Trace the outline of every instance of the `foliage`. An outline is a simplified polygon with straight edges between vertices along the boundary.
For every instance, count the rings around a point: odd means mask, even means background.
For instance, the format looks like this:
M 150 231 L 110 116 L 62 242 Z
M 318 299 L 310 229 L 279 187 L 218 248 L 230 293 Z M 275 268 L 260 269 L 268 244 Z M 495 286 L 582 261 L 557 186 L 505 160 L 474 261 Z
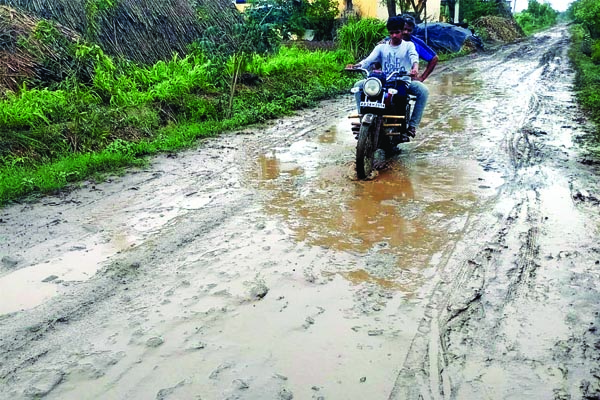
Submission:
M 253 0 L 244 13 L 249 21 L 251 21 L 260 26 L 267 25 L 278 31 L 284 40 L 288 40 L 294 35 L 301 38 L 308 29 L 315 31 L 315 40 L 331 40 L 336 16 L 338 15 L 338 3 L 334 0 L 295 0 L 291 1 L 285 0 Z
M 528 35 L 540 30 L 547 28 L 556 24 L 557 18 L 559 13 L 556 11 L 547 3 L 540 4 L 537 0 L 529 0 L 528 8 L 522 12 L 515 15 L 515 19 L 524 31 Z
M 499 17 L 505 14 L 504 4 L 500 4 L 496 1 L 484 0 L 460 0 L 459 13 L 459 21 L 454 22 L 465 22 L 470 23 L 482 17 L 489 16 L 494 16 Z M 457 3 L 453 1 L 452 4 Z
M 587 30 L 580 25 L 575 25 L 571 28 L 573 44 L 569 52 L 570 57 L 576 70 L 576 88 L 578 98 L 584 108 L 589 112 L 592 119 L 596 124 L 600 126 L 600 65 L 594 62 L 593 57 L 594 52 L 590 56 L 581 51 L 582 45 L 588 35 Z M 597 41 L 592 47 L 598 49 Z
M 581 24 L 588 32 L 592 39 L 596 39 L 600 38 L 600 3 L 596 0 L 577 0 L 571 4 L 568 12 L 576 23 Z
M 175 56 L 169 61 L 159 61 L 151 67 L 113 59 L 94 46 L 79 47 L 79 58 L 95 61 L 95 73 L 91 84 L 84 84 L 74 79 L 63 82 L 60 87 L 39 89 L 22 88 L 19 92 L 9 92 L 0 101 L 0 204 L 33 193 L 47 193 L 94 175 L 141 163 L 147 155 L 192 146 L 197 139 L 290 113 L 294 110 L 345 91 L 352 85 L 354 78 L 343 73 L 343 66 L 352 60 L 348 52 L 307 51 L 296 48 L 282 48 L 275 54 L 254 54 L 247 57 L 245 70 L 259 78 L 254 85 L 240 84 L 236 97 L 229 97 L 226 89 L 229 81 L 228 74 L 235 70 L 235 53 L 221 63 L 199 51 L 184 58 Z M 222 111 L 230 101 L 232 111 L 228 118 Z
M 93 64 L 79 62 L 76 57 L 77 37 L 74 32 L 48 20 L 41 20 L 17 13 L 16 10 L 0 5 L 0 32 L 4 32 L 0 41 L 0 88 L 18 90 L 25 83 L 30 86 L 50 86 L 67 79 L 76 78 L 83 81 L 89 81 L 93 72 Z
M 338 2 L 334 0 L 313 0 L 309 3 L 310 5 L 307 11 L 308 25 L 309 29 L 315 30 L 315 40 L 329 40 L 333 39 L 335 20 L 339 13 L 338 6 Z
M 100 29 L 100 22 L 101 16 L 108 14 L 116 8 L 116 0 L 86 0 L 85 6 L 86 24 L 86 30 L 85 35 L 88 41 L 96 40 Z
M 385 37 L 387 32 L 385 22 L 374 18 L 365 18 L 363 19 L 349 19 L 347 23 L 338 29 L 337 36 L 338 47 L 347 51 L 351 54 L 354 60 L 358 60 L 362 59 L 368 55 L 379 41 Z
M 591 49 L 591 54 L 590 54 L 592 62 L 594 62 L 594 64 L 600 64 L 600 40 L 597 40 L 592 44 Z
M 212 37 L 225 34 L 218 26 L 214 26 L 207 29 L 203 38 L 190 45 L 189 49 L 192 54 L 211 54 L 214 58 L 222 62 L 230 56 L 236 53 L 256 53 L 260 54 L 276 52 L 282 41 L 282 37 L 276 25 L 272 23 L 259 21 L 247 15 L 247 20 L 243 23 L 236 24 L 229 29 L 233 39 L 231 42 L 215 42 Z

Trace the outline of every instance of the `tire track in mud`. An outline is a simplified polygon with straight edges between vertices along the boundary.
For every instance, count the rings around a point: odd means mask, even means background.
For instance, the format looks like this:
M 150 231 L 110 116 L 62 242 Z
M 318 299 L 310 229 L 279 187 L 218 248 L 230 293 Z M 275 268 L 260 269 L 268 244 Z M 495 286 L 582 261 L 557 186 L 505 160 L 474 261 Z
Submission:
M 2 316 L 0 320 L 0 398 L 25 396 L 61 398 L 61 394 L 90 391 L 83 397 L 101 393 L 108 398 L 115 394 L 115 388 L 123 388 L 143 376 L 147 363 L 159 362 L 151 356 L 156 348 L 143 342 L 149 332 L 173 336 L 185 343 L 202 335 L 192 327 L 178 338 L 178 327 L 193 325 L 190 319 L 210 323 L 238 313 L 242 305 L 256 301 L 246 295 L 246 284 L 260 286 L 257 277 L 262 271 L 232 270 L 227 264 L 219 270 L 209 264 L 229 257 L 224 252 L 244 254 L 246 246 L 255 259 L 269 259 L 267 247 L 278 247 L 276 234 L 271 234 L 272 227 L 265 227 L 256 211 L 247 207 L 255 204 L 260 194 L 239 185 L 225 191 L 224 187 L 231 186 L 228 175 L 238 175 L 239 161 L 246 163 L 256 160 L 257 154 L 275 146 L 284 146 L 301 139 L 331 120 L 333 114 L 346 115 L 349 101 L 345 98 L 330 103 L 340 106 L 326 114 L 319 110 L 305 110 L 292 117 L 223 138 L 201 150 L 201 156 L 174 157 L 168 163 L 180 164 L 158 179 L 151 170 L 137 173 L 135 191 L 113 189 L 113 202 L 125 193 L 134 193 L 139 202 L 147 189 L 151 199 L 165 191 L 170 194 L 184 186 L 188 193 L 211 193 L 213 197 L 208 207 L 183 213 L 163 226 L 155 235 L 149 235 L 142 244 L 118 254 L 89 281 L 73 283 L 58 296 L 35 309 Z M 76 207 L 69 210 L 69 215 L 80 213 L 88 204 L 101 209 L 112 200 L 95 196 L 89 199 L 79 191 L 67 197 L 84 198 Z M 290 265 L 295 249 L 292 245 L 280 259 L 263 262 L 258 266 L 267 269 L 279 264 L 283 271 Z M 178 366 L 191 357 L 187 352 L 211 346 L 204 343 L 198 343 L 176 355 Z M 237 148 L 247 146 L 244 152 L 236 153 L 236 160 L 224 159 L 222 150 L 232 144 Z M 174 333 L 156 316 L 168 311 L 174 312 Z M 267 379 L 270 391 L 285 385 L 287 378 Z M 188 377 L 177 391 L 185 391 L 198 384 L 195 377 Z M 195 313 L 191 310 L 212 302 L 226 306 Z M 172 188 L 166 183 L 167 188 L 156 189 L 162 180 L 177 181 Z M 211 282 L 202 282 L 208 278 L 229 289 L 216 290 Z M 202 161 L 206 173 L 197 174 L 197 160 Z M 220 365 L 210 375 L 228 375 L 232 372 L 220 372 Z M 283 304 L 280 312 L 289 306 L 287 301 L 272 299 Z M 154 381 L 168 381 L 168 374 L 163 374 Z M 83 374 L 82 388 L 73 387 Z M 147 393 L 137 392 L 133 397 L 146 398 Z M 162 339 L 155 335 L 156 347 L 161 346 Z M 159 363 L 166 364 L 173 361 L 165 356 Z M 244 133 L 253 135 L 252 140 L 244 141 Z M 267 293 L 259 286 L 256 297 Z M 168 304 L 182 302 L 180 310 Z M 105 384 L 93 387 L 93 381 L 101 381 Z M 183 298 L 181 293 L 192 292 L 189 298 Z M 220 238 L 223 231 L 232 233 Z M 261 391 L 257 384 L 251 390 Z M 305 252 L 304 262 L 311 256 Z M 280 275 L 292 280 L 282 271 Z
M 545 234 L 543 212 L 538 175 L 545 173 L 535 165 L 548 161 L 548 149 L 538 138 L 545 139 L 547 132 L 538 129 L 538 119 L 547 109 L 556 110 L 557 106 L 543 92 L 558 79 L 572 79 L 572 72 L 565 62 L 568 40 L 564 35 L 556 40 L 544 35 L 541 40 L 549 50 L 537 55 L 537 66 L 524 72 L 520 77 L 531 89 L 527 108 L 522 117 L 508 122 L 504 144 L 508 161 L 507 182 L 498 193 L 498 199 L 511 199 L 510 211 L 504 211 L 506 217 L 492 221 L 473 215 L 468 231 L 480 233 L 474 237 L 464 236 L 463 243 L 484 243 L 480 246 L 461 248 L 460 244 L 448 250 L 438 269 L 442 276 L 432 292 L 417 333 L 388 399 L 477 399 L 486 397 L 503 398 L 510 395 L 512 388 L 505 383 L 494 387 L 486 370 L 494 370 L 501 380 L 521 373 L 521 385 L 530 386 L 532 375 L 514 362 L 526 365 L 548 381 L 540 386 L 538 381 L 533 385 L 543 399 L 542 389 L 557 399 L 572 391 L 565 388 L 567 380 L 561 368 L 568 369 L 556 359 L 530 358 L 527 351 L 519 348 L 526 340 L 521 340 L 507 329 L 515 323 L 507 319 L 528 304 L 546 300 L 549 295 L 548 282 L 536 281 L 536 273 L 541 264 L 540 236 Z M 522 42 L 507 51 L 504 59 L 489 66 L 486 59 L 479 60 L 481 70 L 506 69 L 505 61 L 510 60 L 512 68 L 523 53 L 531 54 L 533 47 L 529 42 Z M 585 391 L 593 392 L 593 379 L 580 387 Z M 519 324 L 527 324 L 527 317 L 519 316 Z M 491 72 L 487 76 L 501 76 L 502 72 Z M 541 374 L 540 369 L 545 363 L 548 369 Z M 515 388 L 520 386 L 516 379 L 512 384 Z M 509 253 L 516 248 L 514 255 Z

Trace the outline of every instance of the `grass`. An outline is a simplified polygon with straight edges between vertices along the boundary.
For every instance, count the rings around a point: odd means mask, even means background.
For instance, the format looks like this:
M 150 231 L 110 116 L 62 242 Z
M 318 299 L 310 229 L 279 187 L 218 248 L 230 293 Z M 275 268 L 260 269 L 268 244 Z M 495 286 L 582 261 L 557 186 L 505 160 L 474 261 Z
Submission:
M 576 70 L 576 82 L 575 82 L 577 97 L 580 103 L 589 114 L 592 121 L 598 126 L 600 126 L 600 63 L 594 61 L 594 52 L 587 54 L 586 47 L 592 47 L 593 49 L 593 44 L 590 46 L 590 42 L 593 42 L 584 32 L 581 26 L 574 25 L 571 29 L 573 43 L 568 54 Z M 598 128 L 596 137 L 600 140 L 600 128 Z M 600 44 L 600 39 L 595 42 Z
M 344 65 L 355 62 L 357 48 L 351 43 L 359 29 L 351 25 L 347 39 L 350 48 L 333 51 L 311 51 L 295 47 L 281 47 L 275 55 L 254 55 L 246 59 L 241 76 L 236 69 L 233 58 L 217 60 L 197 51 L 183 58 L 178 56 L 148 66 L 109 57 L 96 45 L 77 44 L 76 57 L 80 63 L 91 66 L 94 72 L 91 81 L 83 83 L 73 76 L 47 88 L 22 88 L 17 92 L 8 91 L 0 96 L 0 206 L 27 197 L 56 192 L 87 179 L 97 179 L 131 166 L 143 165 L 149 156 L 196 146 L 199 139 L 213 136 L 248 125 L 291 114 L 295 110 L 313 105 L 316 101 L 337 96 L 352 86 L 356 77 L 343 72 Z M 577 85 L 579 99 L 595 121 L 600 124 L 600 68 L 590 57 L 576 50 L 579 45 L 575 42 L 571 54 L 578 72 Z M 362 36 L 365 41 L 380 39 L 382 25 L 370 22 Z M 470 53 L 469 49 L 453 54 L 440 54 L 440 60 L 444 61 Z M 574 35 L 575 40 L 583 41 L 583 36 Z
M 229 97 L 231 80 L 220 66 L 201 54 L 190 55 L 184 58 L 174 57 L 168 62 L 160 61 L 148 67 L 115 60 L 103 54 L 99 48 L 93 48 L 83 55 L 94 59 L 95 71 L 93 81 L 85 85 L 77 81 L 65 81 L 53 88 L 35 89 L 24 88 L 17 93 L 9 92 L 0 100 L 0 205 L 29 196 L 52 193 L 89 178 L 100 179 L 102 175 L 127 167 L 143 164 L 150 155 L 187 148 L 195 145 L 198 139 L 213 136 L 247 125 L 290 114 L 297 109 L 313 105 L 316 101 L 332 97 L 344 92 L 353 84 L 354 77 L 343 73 L 343 66 L 352 60 L 346 51 L 312 51 L 284 47 L 274 56 L 254 56 L 246 66 L 245 74 L 253 79 L 238 86 L 233 99 Z M 230 103 L 233 111 L 228 119 L 224 117 L 224 110 Z

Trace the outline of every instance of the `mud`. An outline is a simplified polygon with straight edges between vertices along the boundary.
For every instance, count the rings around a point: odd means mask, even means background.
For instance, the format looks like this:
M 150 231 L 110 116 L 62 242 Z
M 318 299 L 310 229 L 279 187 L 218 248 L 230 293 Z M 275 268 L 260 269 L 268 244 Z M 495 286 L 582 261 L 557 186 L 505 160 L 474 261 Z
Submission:
M 203 142 L 193 151 L 156 157 L 150 165 L 102 183 L 87 182 L 69 193 L 0 209 L 0 398 L 95 399 L 589 399 L 600 398 L 600 295 L 597 283 L 600 276 L 598 161 L 581 146 L 592 131 L 572 97 L 574 73 L 567 60 L 567 31 L 562 27 L 512 45 L 445 64 L 429 79 L 430 103 L 418 134 L 372 181 L 356 182 L 353 170 L 354 141 L 348 117 L 354 111 L 351 94 L 280 120 Z

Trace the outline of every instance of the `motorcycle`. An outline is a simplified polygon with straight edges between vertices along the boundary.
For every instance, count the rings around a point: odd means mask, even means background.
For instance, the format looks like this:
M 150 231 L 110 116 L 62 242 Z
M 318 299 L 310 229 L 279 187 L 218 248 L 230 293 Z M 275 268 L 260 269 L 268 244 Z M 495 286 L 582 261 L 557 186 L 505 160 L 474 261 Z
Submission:
M 359 115 L 350 115 L 349 118 L 358 118 L 359 122 L 352 122 L 352 130 L 357 140 L 356 155 L 356 170 L 358 179 L 362 180 L 367 179 L 375 168 L 375 157 L 378 150 L 383 151 L 386 156 L 394 154 L 398 144 L 410 141 L 408 125 L 416 97 L 407 93 L 411 78 L 405 70 L 396 71 L 387 76 L 381 71 L 369 71 L 363 68 L 353 68 L 348 70 L 361 72 L 366 78 L 362 87 L 354 87 L 350 90 L 354 95 L 360 91 Z

